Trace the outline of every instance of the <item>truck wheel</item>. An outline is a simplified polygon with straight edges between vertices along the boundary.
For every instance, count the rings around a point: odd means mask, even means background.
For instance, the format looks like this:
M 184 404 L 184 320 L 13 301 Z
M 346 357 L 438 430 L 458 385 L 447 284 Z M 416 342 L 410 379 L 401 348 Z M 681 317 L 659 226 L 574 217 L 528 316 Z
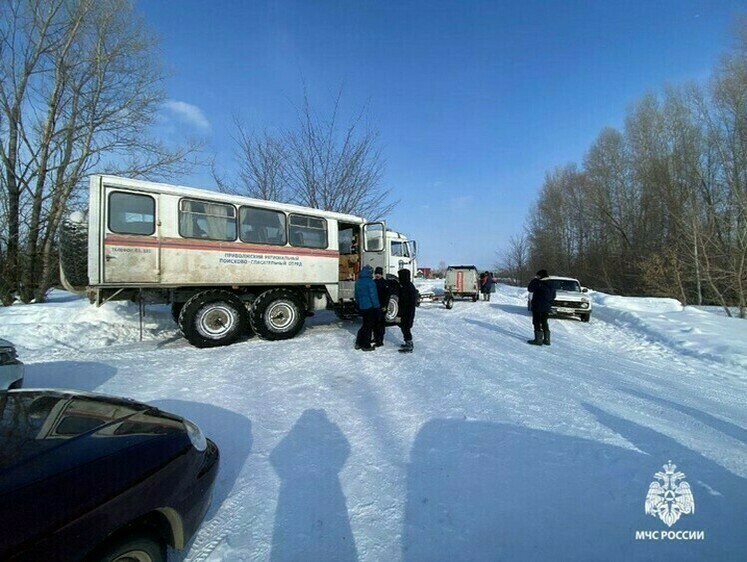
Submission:
M 181 311 L 183 308 L 185 303 L 172 303 L 171 308 L 171 313 L 174 320 L 178 325 L 179 323 L 179 319 Z
M 386 312 L 384 315 L 384 320 L 389 326 L 394 325 L 394 320 L 399 314 L 399 295 L 391 295 L 389 298 L 389 302 L 386 306 Z
M 255 333 L 264 339 L 271 340 L 282 340 L 292 338 L 298 334 L 303 327 L 305 319 L 305 311 L 296 292 L 286 289 L 271 289 L 260 294 L 254 302 L 249 318 L 251 326 Z
M 476 294 L 472 296 L 472 300 L 473 302 L 477 302 L 479 298 L 479 296 L 480 295 Z
M 444 300 L 444 304 L 446 308 L 448 310 L 452 309 L 454 304 L 454 300 L 452 296 L 446 296 Z
M 237 340 L 247 327 L 247 311 L 243 302 L 233 293 L 223 290 L 208 290 L 197 294 L 190 298 L 184 305 L 179 315 L 179 325 L 186 339 L 193 345 L 201 348 L 227 345 Z

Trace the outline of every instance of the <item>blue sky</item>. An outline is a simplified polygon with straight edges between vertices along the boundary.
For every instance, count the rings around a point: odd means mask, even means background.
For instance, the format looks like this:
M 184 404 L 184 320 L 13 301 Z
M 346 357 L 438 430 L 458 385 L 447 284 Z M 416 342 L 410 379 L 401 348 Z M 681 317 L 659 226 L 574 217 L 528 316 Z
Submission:
M 492 267 L 509 237 L 520 233 L 547 171 L 570 162 L 579 162 L 604 126 L 621 127 L 627 110 L 647 91 L 660 91 L 664 85 L 706 80 L 720 56 L 733 44 L 737 16 L 747 13 L 743 1 L 590 1 L 454 2 L 322 1 L 137 0 L 136 7 L 161 41 L 160 50 L 169 76 L 166 86 L 170 101 L 164 111 L 172 135 L 204 136 L 219 165 L 229 170 L 232 165 L 232 118 L 238 114 L 252 130 L 279 130 L 294 123 L 305 86 L 314 107 L 328 110 L 336 94 L 343 87 L 343 108 L 350 116 L 365 107 L 368 121 L 378 131 L 386 169 L 384 183 L 400 202 L 386 222 L 419 242 L 420 265 L 433 267 L 440 263 L 473 263 L 481 268 Z M 174 181 L 210 189 L 214 184 L 207 169 Z

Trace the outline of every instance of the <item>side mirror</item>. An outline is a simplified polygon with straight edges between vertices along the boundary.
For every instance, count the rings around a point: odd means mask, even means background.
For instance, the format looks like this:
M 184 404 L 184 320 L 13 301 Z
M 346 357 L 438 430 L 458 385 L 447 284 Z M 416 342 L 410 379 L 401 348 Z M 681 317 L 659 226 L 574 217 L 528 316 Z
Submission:
M 582 287 L 581 291 L 583 292 L 581 293 L 586 293 L 588 292 L 588 288 L 584 287 Z

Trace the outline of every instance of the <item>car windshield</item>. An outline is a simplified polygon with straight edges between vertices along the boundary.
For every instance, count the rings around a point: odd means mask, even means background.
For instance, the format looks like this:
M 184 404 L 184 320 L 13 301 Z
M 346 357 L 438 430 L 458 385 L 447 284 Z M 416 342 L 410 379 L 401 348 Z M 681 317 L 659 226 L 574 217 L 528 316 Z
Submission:
M 575 280 L 566 280 L 554 279 L 550 281 L 552 285 L 556 291 L 577 292 L 581 292 L 581 288 L 579 282 Z

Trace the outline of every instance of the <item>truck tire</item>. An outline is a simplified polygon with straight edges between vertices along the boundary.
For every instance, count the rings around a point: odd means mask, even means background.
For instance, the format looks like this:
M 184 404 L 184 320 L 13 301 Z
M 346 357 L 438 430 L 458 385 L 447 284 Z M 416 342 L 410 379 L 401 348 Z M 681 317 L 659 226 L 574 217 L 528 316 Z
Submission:
M 399 295 L 393 293 L 390 297 L 385 315 L 385 323 L 388 325 L 395 325 L 394 320 L 399 314 Z
M 234 294 L 225 290 L 208 290 L 196 294 L 185 303 L 180 312 L 178 322 L 181 330 L 186 339 L 193 345 L 200 348 L 223 346 L 233 343 L 246 331 L 248 314 L 244 303 Z
M 76 222 L 69 220 L 64 220 L 60 229 L 60 247 L 59 256 L 60 268 L 64 277 L 71 286 L 78 288 L 84 288 L 89 284 L 88 275 L 88 224 L 84 222 Z
M 259 337 L 269 340 L 279 340 L 290 339 L 296 336 L 302 329 L 305 321 L 305 310 L 297 293 L 288 289 L 270 289 L 260 294 L 254 302 L 249 317 L 250 323 L 253 330 Z
M 454 302 L 454 297 L 449 294 L 447 294 L 444 298 L 444 302 L 445 308 L 449 310 L 453 308 Z
M 174 320 L 178 325 L 179 323 L 179 319 L 181 311 L 183 308 L 185 303 L 178 303 L 176 302 L 171 304 L 171 313 Z

